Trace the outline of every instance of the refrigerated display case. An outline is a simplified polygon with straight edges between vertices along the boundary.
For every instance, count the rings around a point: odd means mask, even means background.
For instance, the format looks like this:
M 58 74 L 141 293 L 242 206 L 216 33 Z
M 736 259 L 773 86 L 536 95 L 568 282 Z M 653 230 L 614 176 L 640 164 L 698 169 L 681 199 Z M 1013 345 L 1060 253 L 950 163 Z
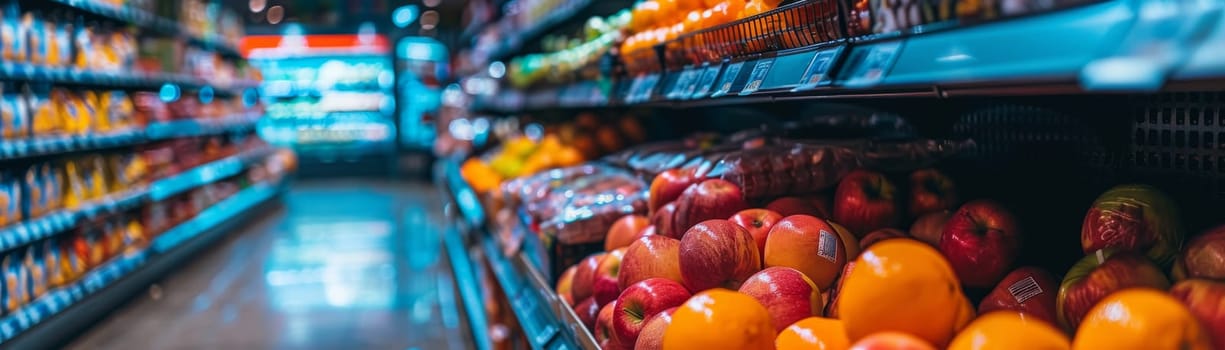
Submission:
M 493 146 L 473 147 L 470 127 L 440 138 L 449 157 L 442 162 L 460 241 L 472 268 L 457 279 L 492 275 L 495 285 L 471 286 L 469 312 L 482 312 L 473 332 L 512 329 L 486 344 L 491 348 L 632 348 L 600 317 L 633 283 L 574 282 L 576 264 L 619 265 L 624 275 L 636 232 L 627 241 L 620 219 L 650 225 L 652 233 L 677 239 L 685 256 L 701 243 L 687 243 L 703 219 L 717 219 L 722 226 L 743 208 L 768 209 L 794 226 L 822 228 L 790 234 L 814 238 L 808 257 L 795 258 L 806 240 L 777 238 L 766 229 L 755 257 L 726 262 L 728 266 L 755 265 L 713 285 L 755 295 L 740 285 L 764 267 L 794 267 L 825 294 L 806 316 L 839 318 L 852 344 L 873 333 L 892 329 L 939 348 L 957 342 L 958 332 L 985 319 L 975 314 L 1001 309 L 1029 312 L 1062 341 L 1113 347 L 1101 334 L 1103 318 L 1082 322 L 1116 285 L 1086 300 L 1084 276 L 1103 273 L 1096 266 L 1133 258 L 1142 267 L 1121 274 L 1127 285 L 1153 287 L 1157 298 L 1189 323 L 1217 321 L 1186 295 L 1220 277 L 1185 270 L 1196 263 L 1187 255 L 1219 237 L 1225 218 L 1212 210 L 1225 201 L 1220 147 L 1224 97 L 1220 5 L 1201 2 L 1116 1 L 984 1 L 966 2 L 798 0 L 737 2 L 517 1 L 500 18 L 475 28 L 475 44 L 459 53 L 462 98 L 450 98 L 460 125 L 487 124 Z M 890 290 L 897 278 L 881 273 L 870 280 L 847 263 L 904 270 L 938 256 L 954 291 L 940 307 L 921 308 Z M 691 257 L 637 264 L 679 266 L 678 275 L 657 274 L 704 298 L 716 271 L 696 271 Z M 1109 294 L 1116 310 L 1134 307 L 1141 294 Z M 886 322 L 862 307 L 882 304 L 901 322 Z M 886 266 L 864 256 L 906 255 L 907 262 Z M 574 165 L 559 161 L 560 150 L 575 149 L 581 157 Z M 719 321 L 753 330 L 750 316 Z M 731 340 L 709 331 L 692 344 Z M 948 321 L 950 330 L 924 333 L 923 326 Z M 704 329 L 692 318 L 667 328 Z M 611 294 L 591 293 L 592 284 L 604 283 Z M 722 313 L 690 302 L 684 308 Z M 1211 326 L 1187 326 L 1206 335 Z M 499 307 L 478 309 L 493 298 Z M 505 77 L 489 73 L 505 65 Z
M 261 88 L 261 96 L 267 107 L 267 115 L 260 123 L 260 134 L 272 143 L 292 148 L 311 158 L 343 159 L 372 155 L 387 155 L 394 152 L 397 127 L 392 115 L 397 103 L 393 94 L 394 72 L 385 37 L 364 38 L 360 35 L 290 35 L 286 36 L 253 36 L 245 39 L 244 49 L 252 65 L 259 67 L 266 76 Z

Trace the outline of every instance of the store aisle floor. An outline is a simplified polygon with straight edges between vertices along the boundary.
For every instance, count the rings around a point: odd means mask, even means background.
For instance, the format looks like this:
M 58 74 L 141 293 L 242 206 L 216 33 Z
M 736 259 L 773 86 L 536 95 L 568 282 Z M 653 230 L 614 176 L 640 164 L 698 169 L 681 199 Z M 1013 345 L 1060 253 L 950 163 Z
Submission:
M 124 307 L 111 314 L 68 348 L 80 349 L 469 349 L 454 291 L 454 281 L 439 243 L 444 223 L 438 189 L 428 185 L 339 181 L 296 183 L 285 198 L 285 206 L 233 233 Z

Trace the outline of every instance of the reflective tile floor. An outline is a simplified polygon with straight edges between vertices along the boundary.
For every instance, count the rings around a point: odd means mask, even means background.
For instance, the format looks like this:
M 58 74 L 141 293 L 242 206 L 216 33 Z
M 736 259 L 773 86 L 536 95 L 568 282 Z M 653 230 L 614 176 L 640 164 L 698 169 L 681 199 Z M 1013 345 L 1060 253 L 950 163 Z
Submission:
M 77 339 L 69 349 L 460 349 L 471 348 L 454 291 L 454 282 L 440 245 L 443 220 L 439 190 L 426 184 L 399 184 L 334 180 L 326 182 L 295 183 L 282 208 L 234 233 L 113 314 Z

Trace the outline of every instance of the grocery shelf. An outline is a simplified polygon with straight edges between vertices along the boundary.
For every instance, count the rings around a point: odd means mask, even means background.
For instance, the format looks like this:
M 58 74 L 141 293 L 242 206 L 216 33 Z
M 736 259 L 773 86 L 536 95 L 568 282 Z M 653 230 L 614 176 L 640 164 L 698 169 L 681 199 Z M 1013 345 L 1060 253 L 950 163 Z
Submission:
M 690 65 L 654 73 L 526 90 L 511 90 L 478 97 L 474 107 L 484 111 L 510 113 L 546 109 L 645 106 L 682 108 L 713 105 L 758 103 L 791 100 L 897 97 L 945 98 L 966 95 L 1039 95 L 1081 93 L 1151 92 L 1170 88 L 1187 79 L 1216 81 L 1225 76 L 1225 65 L 1220 63 L 1221 47 L 1225 47 L 1225 20 L 1221 4 L 1197 4 L 1173 8 L 1145 2 L 1112 0 L 1050 12 L 983 23 L 927 25 L 892 35 L 877 35 L 836 40 L 799 48 L 725 59 L 719 62 Z M 1152 50 L 1156 44 L 1164 50 Z
M 159 122 L 151 123 L 143 129 L 130 130 L 84 135 L 58 135 L 20 139 L 0 140 L 0 162 L 59 154 L 99 150 L 141 144 L 153 141 L 175 138 L 213 135 L 254 130 L 256 124 L 261 116 L 252 112 L 228 117 L 213 119 L 190 119 L 167 122 Z
M 285 188 L 280 181 L 253 185 L 203 210 L 194 217 L 168 230 L 153 240 L 148 248 L 122 255 L 96 268 L 74 283 L 54 290 L 0 319 L 0 345 L 16 348 L 51 348 L 61 345 L 65 335 L 86 326 L 153 282 L 183 260 L 229 230 L 231 226 L 241 224 L 240 218 L 256 215 L 255 208 L 273 198 Z
M 125 23 L 140 28 L 164 35 L 179 36 L 186 38 L 189 44 L 207 50 L 214 51 L 228 58 L 242 58 L 240 52 L 234 47 L 213 38 L 203 37 L 192 35 L 180 26 L 176 21 L 153 14 L 147 11 L 129 6 L 118 6 L 103 4 L 95 0 L 48 0 L 47 3 L 72 8 L 79 12 L 121 23 Z
M 554 291 L 545 274 L 541 272 L 540 262 L 533 260 L 535 244 L 521 244 L 517 250 L 510 251 L 503 248 L 509 245 L 498 236 L 486 229 L 483 211 L 476 200 L 475 193 L 462 179 L 456 160 L 448 160 L 444 168 L 451 199 L 458 206 L 465 222 L 470 224 L 477 234 L 477 248 L 481 249 L 492 268 L 492 272 L 508 299 L 510 307 L 518 320 L 533 349 L 597 349 L 598 345 L 593 336 L 582 323 L 570 306 L 566 305 Z M 528 234 L 524 239 L 535 239 L 533 235 Z M 462 199 L 466 196 L 471 193 L 471 200 Z
M 168 85 L 175 86 L 184 89 L 203 89 L 209 86 L 216 96 L 241 96 L 246 90 L 255 89 L 259 83 L 252 81 L 240 81 L 221 86 L 215 86 L 204 80 L 183 74 L 157 73 L 152 74 L 146 73 L 119 71 L 96 71 L 57 67 L 47 67 L 26 63 L 5 62 L 0 62 L 0 81 L 19 81 L 45 83 L 55 85 L 89 87 L 112 89 L 158 90 Z
M 270 154 L 273 149 L 268 148 L 248 152 L 199 166 L 180 174 L 155 181 L 147 188 L 131 190 L 125 193 L 117 194 L 83 204 L 79 207 L 66 209 L 0 228 L 0 252 L 8 251 L 67 231 L 75 227 L 82 221 L 107 213 L 116 213 L 135 208 L 149 201 L 157 201 L 191 189 L 206 185 L 240 173 L 250 164 Z

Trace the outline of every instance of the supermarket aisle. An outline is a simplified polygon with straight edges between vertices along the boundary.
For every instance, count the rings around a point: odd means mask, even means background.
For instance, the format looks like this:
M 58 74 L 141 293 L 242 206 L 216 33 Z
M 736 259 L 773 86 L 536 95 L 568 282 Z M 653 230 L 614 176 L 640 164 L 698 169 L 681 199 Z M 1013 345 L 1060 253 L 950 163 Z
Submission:
M 440 255 L 441 200 L 438 191 L 429 185 L 331 181 L 296 184 L 287 197 L 285 207 L 237 232 L 161 282 L 159 286 L 108 317 L 68 347 L 75 349 L 264 349 L 268 348 L 289 349 L 467 349 L 447 259 Z

